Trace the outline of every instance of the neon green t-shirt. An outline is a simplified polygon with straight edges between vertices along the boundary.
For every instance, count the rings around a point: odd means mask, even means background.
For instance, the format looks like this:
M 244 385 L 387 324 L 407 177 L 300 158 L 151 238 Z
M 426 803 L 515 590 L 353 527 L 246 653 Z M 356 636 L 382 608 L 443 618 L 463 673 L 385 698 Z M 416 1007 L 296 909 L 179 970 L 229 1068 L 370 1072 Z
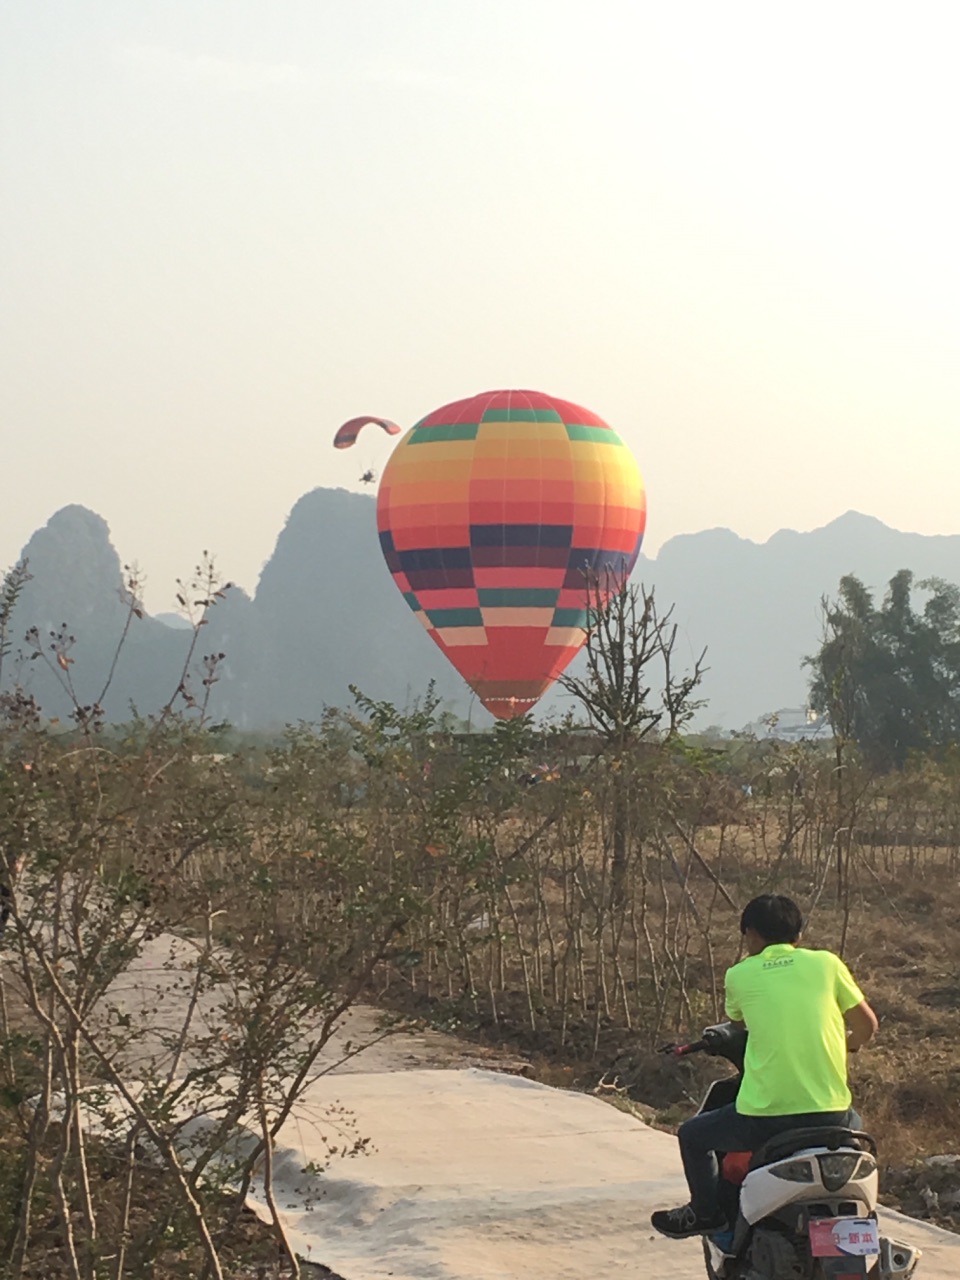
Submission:
M 750 956 L 726 971 L 726 1013 L 731 1019 L 745 1022 L 749 1033 L 743 1080 L 736 1105 L 739 1114 L 768 1116 L 844 1111 L 852 1104 L 847 1079 L 847 1043 L 843 1014 L 865 999 L 844 962 L 831 952 L 796 948 L 790 944 L 772 944 L 757 956 Z

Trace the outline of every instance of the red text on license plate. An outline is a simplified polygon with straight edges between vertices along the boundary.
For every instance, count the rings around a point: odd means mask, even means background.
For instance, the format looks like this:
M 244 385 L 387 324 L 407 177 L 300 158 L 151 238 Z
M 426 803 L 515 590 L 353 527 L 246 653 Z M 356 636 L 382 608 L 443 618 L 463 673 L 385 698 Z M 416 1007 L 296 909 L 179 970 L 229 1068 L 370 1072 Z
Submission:
M 812 1220 L 809 1224 L 811 1251 L 814 1257 L 865 1257 L 879 1254 L 879 1243 L 877 1223 L 874 1219 L 846 1218 Z

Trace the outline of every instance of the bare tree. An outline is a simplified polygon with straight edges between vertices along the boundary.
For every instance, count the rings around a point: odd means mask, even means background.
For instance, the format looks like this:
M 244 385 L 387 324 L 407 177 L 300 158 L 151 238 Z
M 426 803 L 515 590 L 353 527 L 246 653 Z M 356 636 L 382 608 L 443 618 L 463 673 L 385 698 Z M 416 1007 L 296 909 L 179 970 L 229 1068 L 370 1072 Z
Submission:
M 654 590 L 626 582 L 616 585 L 606 576 L 588 575 L 588 635 L 585 647 L 587 670 L 585 677 L 562 676 L 560 685 L 577 699 L 604 744 L 604 752 L 618 779 L 613 789 L 612 840 L 612 887 L 615 897 L 621 896 L 627 867 L 631 804 L 627 758 L 639 744 L 648 740 L 672 741 L 702 703 L 693 696 L 704 675 L 705 648 L 687 673 L 678 676 L 674 657 L 678 628 L 673 619 L 673 605 L 661 614 L 656 605 Z

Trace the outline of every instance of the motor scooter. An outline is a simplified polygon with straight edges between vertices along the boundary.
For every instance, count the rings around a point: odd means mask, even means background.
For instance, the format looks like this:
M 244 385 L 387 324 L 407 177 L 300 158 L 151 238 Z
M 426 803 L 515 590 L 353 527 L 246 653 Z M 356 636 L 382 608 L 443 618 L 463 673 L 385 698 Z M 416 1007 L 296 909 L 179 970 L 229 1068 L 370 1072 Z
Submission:
M 867 1133 L 839 1127 L 794 1129 L 777 1135 L 753 1152 L 721 1153 L 720 1200 L 731 1228 L 702 1239 L 708 1280 L 886 1280 L 911 1280 L 916 1270 L 921 1250 L 880 1236 L 877 1216 L 878 1175 L 876 1142 Z M 679 1058 L 698 1053 L 724 1058 L 736 1068 L 736 1074 L 712 1082 L 698 1110 L 700 1114 L 735 1102 L 741 1084 L 748 1032 L 730 1022 L 707 1027 L 694 1043 L 664 1046 L 663 1051 Z

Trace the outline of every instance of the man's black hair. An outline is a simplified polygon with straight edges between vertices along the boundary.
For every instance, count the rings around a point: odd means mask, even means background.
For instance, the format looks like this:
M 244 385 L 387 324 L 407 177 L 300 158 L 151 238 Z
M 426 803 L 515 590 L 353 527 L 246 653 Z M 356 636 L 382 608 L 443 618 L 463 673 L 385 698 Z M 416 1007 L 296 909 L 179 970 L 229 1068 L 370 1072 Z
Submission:
M 768 943 L 795 943 L 799 937 L 803 926 L 802 916 L 799 908 L 793 900 L 783 895 L 766 894 L 755 898 L 747 904 L 742 914 L 740 923 L 741 935 L 751 928 Z

